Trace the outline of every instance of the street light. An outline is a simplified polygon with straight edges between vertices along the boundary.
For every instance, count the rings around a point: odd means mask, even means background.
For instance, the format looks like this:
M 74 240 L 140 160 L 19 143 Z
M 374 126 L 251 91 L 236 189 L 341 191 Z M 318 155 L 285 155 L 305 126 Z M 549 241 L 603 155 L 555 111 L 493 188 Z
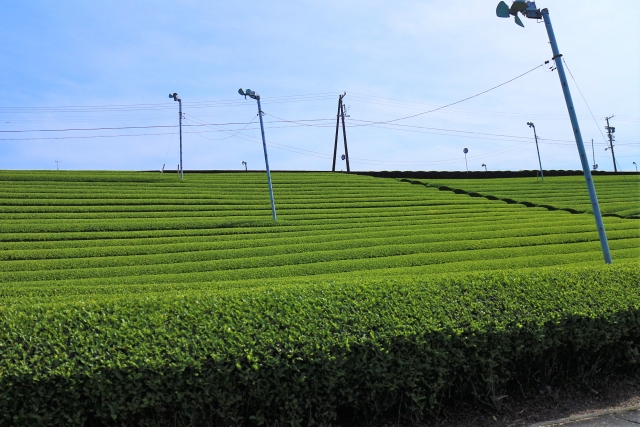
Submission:
M 483 163 L 482 166 L 483 167 L 485 168 L 485 172 L 487 172 L 487 168 L 486 164 Z
M 276 219 L 276 212 L 273 193 L 272 184 L 268 160 L 267 150 L 262 115 L 264 114 L 261 109 L 260 96 L 254 91 L 250 89 L 243 90 L 242 88 L 238 90 L 238 93 L 246 98 L 248 96 L 253 99 L 257 100 L 258 109 L 258 113 L 260 121 L 261 131 L 263 146 L 265 161 L 271 204 L 272 211 L 272 215 L 274 222 Z M 245 165 L 246 168 L 246 162 Z
M 182 150 L 182 117 L 183 119 L 182 110 L 182 106 L 181 99 L 176 92 L 172 94 L 169 94 L 169 98 L 173 98 L 175 102 L 176 101 L 179 102 L 179 123 L 180 145 L 180 160 L 179 169 L 180 179 L 183 179 L 183 173 Z
M 464 147 L 463 152 L 465 155 L 465 161 L 467 173 L 468 173 L 468 169 L 467 156 L 466 156 L 469 150 L 466 147 L 465 149 Z
M 562 59 L 551 23 L 548 9 L 538 9 L 534 1 L 515 0 L 510 7 L 503 1 L 499 3 L 496 9 L 496 13 L 498 17 L 507 18 L 514 15 L 516 24 L 525 27 L 517 15 L 520 13 L 527 18 L 539 20 L 542 19 L 544 22 L 553 54 L 552 60 L 555 62 L 568 111 L 570 118 L 584 174 L 597 227 L 605 263 L 611 264 L 612 260 L 596 193 L 577 117 L 571 95 L 563 64 Z
M 543 183 L 544 182 L 544 178 L 543 171 L 541 164 L 540 154 L 539 151 L 537 135 L 534 123 L 530 122 L 527 122 L 527 125 L 534 130 L 534 136 L 536 144 L 537 153 L 538 155 L 540 172 Z
M 242 165 L 244 165 L 245 169 L 245 171 L 249 170 L 247 168 L 247 163 L 246 161 L 242 161 Z
M 638 170 L 636 162 L 635 161 L 631 163 L 635 164 L 634 165 L 637 173 L 638 171 Z

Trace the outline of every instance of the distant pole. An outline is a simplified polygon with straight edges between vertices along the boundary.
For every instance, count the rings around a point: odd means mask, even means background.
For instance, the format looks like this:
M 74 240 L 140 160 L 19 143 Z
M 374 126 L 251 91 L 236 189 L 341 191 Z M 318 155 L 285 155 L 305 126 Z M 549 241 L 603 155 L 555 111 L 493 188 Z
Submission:
M 568 83 L 557 43 L 550 18 L 548 9 L 543 9 L 540 11 L 543 18 L 553 53 L 553 59 L 556 65 L 572 126 L 584 174 L 597 227 L 605 263 L 611 264 L 612 260 L 597 197 L 584 146 L 579 126 Z
M 267 151 L 263 121 L 262 117 L 264 113 L 261 109 L 260 96 L 254 91 L 250 89 L 243 90 L 241 87 L 238 91 L 238 93 L 246 98 L 248 96 L 253 99 L 256 99 L 258 107 L 258 112 L 260 123 L 263 146 L 268 184 L 270 196 L 273 220 L 276 221 L 276 212 L 274 199 L 269 165 Z M 246 163 L 244 162 L 246 167 Z
M 247 167 L 247 163 L 246 161 L 242 161 L 242 165 L 244 165 L 245 169 L 245 171 L 248 171 Z
M 635 167 L 636 171 L 637 174 L 638 170 L 636 162 L 634 161 L 633 163 Z
M 468 169 L 467 156 L 468 150 L 469 149 L 465 148 L 464 147 L 463 152 L 465 156 L 465 160 L 466 168 L 467 174 L 469 170 Z
M 263 121 L 262 117 L 263 113 L 261 109 L 260 99 L 260 95 L 255 95 L 255 99 L 257 100 L 261 130 L 263 146 L 267 176 L 271 203 L 272 213 L 273 220 L 276 221 L 276 212 L 271 178 L 269 165 L 267 151 Z
M 332 167 L 332 171 L 335 172 L 335 167 L 337 154 L 338 134 L 339 136 L 340 121 L 342 121 L 342 128 L 343 134 L 344 148 L 345 152 L 343 160 L 346 160 L 347 172 L 350 172 L 350 168 L 348 152 L 347 139 L 346 135 L 345 114 L 343 99 L 347 92 L 342 93 L 344 94 L 339 95 L 338 110 L 337 112 L 336 129 L 334 145 L 334 150 Z
M 59 163 L 62 162 L 56 159 L 55 161 L 56 163 L 56 170 L 59 170 Z
M 183 165 L 182 144 L 182 118 L 183 120 L 182 108 L 181 99 L 178 99 L 179 105 L 179 136 L 180 144 L 179 142 L 180 148 L 180 178 L 182 181 L 183 177 Z
M 487 172 L 487 168 L 486 164 L 483 163 L 482 166 L 483 167 L 485 168 L 485 172 Z
M 183 170 L 182 147 L 182 119 L 183 119 L 181 99 L 176 92 L 172 94 L 169 94 L 169 97 L 174 99 L 174 101 L 179 101 L 179 135 L 180 143 L 179 148 L 180 146 L 180 162 L 178 167 L 179 171 L 180 179 L 183 179 Z
M 613 146 L 614 148 L 613 142 L 615 138 L 614 138 L 613 134 L 615 131 L 615 127 L 611 127 L 609 121 L 610 119 L 614 117 L 615 116 L 611 116 L 605 118 L 607 125 L 605 128 L 607 131 L 610 146 L 607 148 L 611 150 L 614 168 L 614 172 L 617 172 L 617 168 L 614 151 Z
M 340 94 L 339 97 L 338 108 L 336 118 L 336 127 L 334 147 L 333 161 L 332 168 L 332 172 L 335 172 L 336 159 L 337 155 L 337 147 L 339 131 L 341 113 L 342 109 L 342 98 L 345 94 Z
M 341 106 L 341 113 L 342 121 L 343 137 L 344 141 L 345 157 L 347 169 L 347 172 L 350 172 L 349 156 L 348 153 L 347 140 L 346 133 L 344 103 L 342 101 Z
M 592 143 L 592 149 L 593 163 L 592 167 L 594 171 L 597 170 L 598 166 L 595 161 L 595 155 L 594 144 L 593 137 L 591 141 Z
M 543 167 L 542 169 L 540 155 L 538 144 L 536 129 L 534 123 L 530 122 L 528 122 L 529 127 L 533 128 L 534 132 L 534 135 L 536 146 L 539 162 L 539 167 L 540 171 L 541 179 L 544 183 Z

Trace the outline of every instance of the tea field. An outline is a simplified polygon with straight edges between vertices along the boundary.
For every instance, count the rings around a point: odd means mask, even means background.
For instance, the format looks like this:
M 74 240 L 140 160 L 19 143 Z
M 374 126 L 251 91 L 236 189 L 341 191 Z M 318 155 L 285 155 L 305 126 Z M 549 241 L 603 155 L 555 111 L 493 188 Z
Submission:
M 446 187 L 492 198 L 574 211 L 592 213 L 591 205 L 583 176 L 547 176 L 544 181 L 532 178 L 486 179 L 430 180 L 419 180 L 427 185 L 435 187 Z M 593 179 L 603 215 L 616 216 L 628 218 L 640 218 L 640 175 L 628 174 L 618 175 L 594 175 Z
M 543 186 L 530 179 L 422 181 L 420 186 L 401 180 L 332 173 L 272 173 L 278 221 L 272 221 L 265 173 L 186 174 L 182 182 L 173 174 L 121 172 L 1 171 L 0 182 L 0 425 L 330 425 L 356 419 L 383 419 L 391 414 L 413 420 L 436 415 L 444 403 L 471 398 L 498 406 L 497 393 L 515 383 L 532 384 L 543 374 L 559 379 L 594 368 L 635 370 L 640 364 L 640 230 L 637 183 L 608 176 L 595 177 L 603 211 L 614 214 L 604 218 L 614 266 L 604 265 L 593 218 L 584 202 L 585 191 L 574 177 L 548 178 Z M 491 197 L 470 197 L 452 189 Z

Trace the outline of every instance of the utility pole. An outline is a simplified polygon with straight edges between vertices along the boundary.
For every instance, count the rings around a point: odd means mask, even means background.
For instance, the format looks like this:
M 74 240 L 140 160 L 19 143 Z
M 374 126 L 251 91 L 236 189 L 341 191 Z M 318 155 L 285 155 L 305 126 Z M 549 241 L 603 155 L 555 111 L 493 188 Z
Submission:
M 552 59 L 555 63 L 574 135 L 584 175 L 597 228 L 605 263 L 611 264 L 612 260 L 606 234 L 589 164 L 580 129 L 563 64 L 562 59 L 552 25 L 548 9 L 538 9 L 534 1 L 517 0 L 513 2 L 511 8 L 502 0 L 496 9 L 497 16 L 502 18 L 515 17 L 515 21 L 519 26 L 525 27 L 518 16 L 518 12 L 530 19 L 543 20 L 546 29 L 553 55 Z
M 605 128 L 607 131 L 608 136 L 609 140 L 609 147 L 604 150 L 610 149 L 611 151 L 613 162 L 614 168 L 614 172 L 617 172 L 617 168 L 614 151 L 613 146 L 614 148 L 613 142 L 616 138 L 612 135 L 615 131 L 615 127 L 611 127 L 609 121 L 610 119 L 614 117 L 613 115 L 609 117 L 604 118 L 606 119 L 607 125 Z
M 183 116 L 181 99 L 176 92 L 172 94 L 169 94 L 169 97 L 174 99 L 174 101 L 179 101 L 179 126 L 180 152 L 180 156 L 179 171 L 180 179 L 183 179 L 183 172 L 182 149 L 182 122 Z
M 263 120 L 262 116 L 265 113 L 261 110 L 260 95 L 254 91 L 250 89 L 243 90 L 239 88 L 238 93 L 246 98 L 248 96 L 253 99 L 257 101 L 259 119 L 261 128 L 261 132 L 265 162 L 266 172 L 268 180 L 268 184 L 271 204 L 272 216 L 273 221 L 277 221 L 276 212 L 272 184 L 268 159 L 267 150 Z M 246 167 L 246 162 L 242 162 L 245 163 L 245 169 Z
M 346 91 L 341 95 L 339 95 L 339 99 L 337 115 L 334 149 L 333 162 L 332 167 L 332 171 L 335 172 L 335 168 L 337 153 L 338 137 L 340 125 L 340 120 L 342 120 L 342 126 L 344 145 L 345 152 L 344 156 L 346 161 L 347 172 L 350 172 L 350 168 L 348 152 L 346 133 L 345 118 L 345 113 L 343 99 L 346 95 Z
M 606 264 L 611 264 L 612 260 L 595 188 L 588 163 L 588 158 L 585 151 L 578 120 L 575 110 L 570 92 L 569 87 L 558 46 L 552 26 L 548 9 L 542 9 L 540 12 L 544 21 L 550 43 L 552 49 L 553 57 L 557 70 L 571 122 L 588 190 L 598 232 L 604 259 Z
M 463 152 L 465 156 L 465 161 L 466 169 L 467 175 L 469 171 L 468 168 L 467 158 L 468 148 L 464 148 L 463 151 Z
M 59 163 L 62 162 L 56 159 L 55 161 L 56 163 L 56 170 L 59 170 Z
M 536 146 L 539 162 L 539 166 L 542 183 L 544 180 L 543 169 L 541 165 L 541 161 L 539 149 L 537 136 L 536 129 L 534 123 L 530 122 L 527 122 L 527 125 L 532 128 L 533 128 L 534 132 L 534 135 Z

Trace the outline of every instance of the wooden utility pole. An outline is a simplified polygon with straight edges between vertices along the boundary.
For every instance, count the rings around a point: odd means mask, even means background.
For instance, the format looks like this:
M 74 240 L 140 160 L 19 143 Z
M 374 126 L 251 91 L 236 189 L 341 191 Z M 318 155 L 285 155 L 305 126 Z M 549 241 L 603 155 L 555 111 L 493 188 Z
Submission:
M 344 159 L 346 162 L 347 172 L 350 172 L 350 168 L 346 134 L 345 115 L 345 111 L 343 101 L 343 99 L 346 94 L 346 92 L 339 96 L 339 98 L 337 114 L 336 129 L 334 147 L 334 153 L 333 158 L 332 171 L 335 171 L 336 160 L 337 154 L 338 136 L 340 127 L 340 121 L 342 121 L 342 126 L 344 145 L 345 154 L 344 155 Z
M 614 138 L 613 134 L 615 131 L 615 127 L 611 127 L 609 123 L 609 119 L 613 118 L 615 116 L 605 117 L 607 124 L 608 125 L 604 128 L 608 131 L 607 132 L 609 140 L 609 147 L 606 149 L 610 149 L 611 151 L 613 162 L 614 168 L 614 172 L 617 172 L 617 167 L 613 146 L 614 148 L 613 142 L 615 138 Z

